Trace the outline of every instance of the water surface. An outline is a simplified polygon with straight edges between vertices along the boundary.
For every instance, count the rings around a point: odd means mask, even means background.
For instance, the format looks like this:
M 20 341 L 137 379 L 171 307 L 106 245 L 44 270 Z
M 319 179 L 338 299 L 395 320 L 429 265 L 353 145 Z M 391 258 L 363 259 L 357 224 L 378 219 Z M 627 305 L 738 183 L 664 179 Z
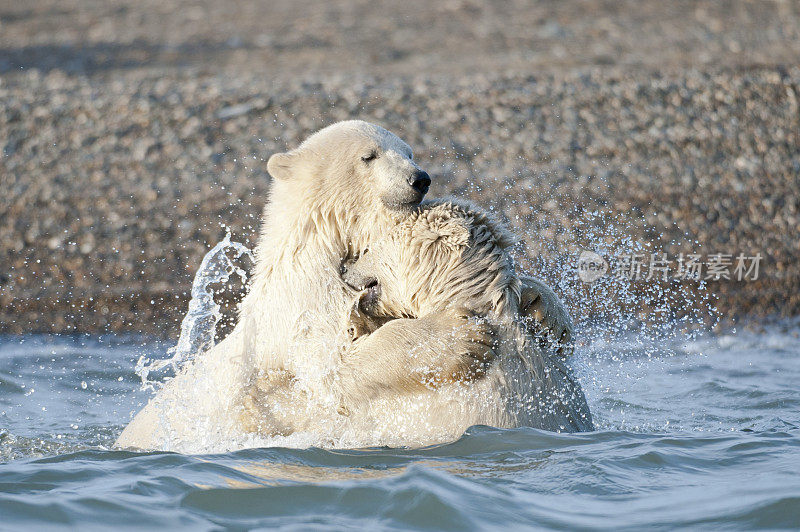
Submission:
M 163 346 L 129 337 L 0 337 L 0 462 L 0 528 L 43 527 L 187 528 L 200 529 L 273 527 L 308 528 L 498 529 L 511 527 L 605 529 L 675 528 L 798 528 L 800 519 L 800 326 L 787 323 L 760 333 L 749 332 L 666 341 L 636 335 L 584 345 L 573 362 L 585 388 L 599 430 L 573 436 L 530 429 L 501 430 L 475 426 L 457 442 L 424 449 L 341 450 L 265 448 L 192 456 L 169 453 L 134 453 L 109 449 L 117 434 L 147 397 L 133 368 L 140 355 L 165 350 Z

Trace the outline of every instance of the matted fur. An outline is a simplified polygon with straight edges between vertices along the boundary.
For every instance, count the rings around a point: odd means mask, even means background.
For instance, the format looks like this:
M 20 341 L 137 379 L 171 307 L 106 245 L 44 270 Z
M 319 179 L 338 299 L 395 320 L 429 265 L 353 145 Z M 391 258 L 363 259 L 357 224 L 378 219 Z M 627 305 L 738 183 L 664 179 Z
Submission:
M 440 431 L 449 428 L 453 438 L 473 424 L 513 427 L 523 425 L 558 431 L 592 430 L 591 416 L 583 392 L 560 356 L 543 351 L 520 315 L 519 309 L 521 284 L 508 249 L 517 240 L 495 217 L 468 202 L 447 200 L 425 203 L 384 237 L 370 245 L 369 251 L 350 266 L 345 278 L 354 286 L 365 286 L 370 279 L 377 281 L 380 289 L 373 298 L 366 297 L 364 311 L 378 318 L 420 317 L 449 308 L 463 308 L 485 317 L 496 327 L 499 339 L 491 369 L 481 377 L 426 392 L 416 392 L 415 400 L 446 421 L 433 428 Z M 379 390 L 366 398 L 364 389 L 359 397 L 348 400 L 350 405 L 367 404 L 384 406 L 396 400 L 388 396 L 401 390 Z M 382 327 L 371 333 L 370 342 L 390 351 L 397 340 L 391 335 L 382 336 Z M 346 356 L 354 357 L 357 365 L 361 365 L 358 339 Z M 428 363 L 427 358 L 419 357 L 420 363 Z M 424 368 L 414 370 L 424 375 Z
M 492 312 L 503 313 L 507 304 L 516 308 L 520 294 L 520 281 L 514 270 L 513 259 L 505 250 L 517 242 L 517 238 L 490 214 L 466 202 L 453 199 L 426 204 L 402 222 L 382 240 L 393 240 L 404 260 L 418 259 L 415 269 L 420 274 L 396 281 L 404 286 L 409 297 L 403 304 L 391 309 L 382 309 L 386 315 L 400 315 L 412 308 L 412 316 L 420 316 L 456 302 L 481 314 Z

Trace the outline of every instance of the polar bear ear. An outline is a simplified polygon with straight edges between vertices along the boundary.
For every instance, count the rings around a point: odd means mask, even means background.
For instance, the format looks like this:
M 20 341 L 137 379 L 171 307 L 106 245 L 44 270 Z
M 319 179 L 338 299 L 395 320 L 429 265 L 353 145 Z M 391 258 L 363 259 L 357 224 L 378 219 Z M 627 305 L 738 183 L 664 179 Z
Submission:
M 294 171 L 298 158 L 296 150 L 288 152 L 272 154 L 267 163 L 267 169 L 270 175 L 275 179 L 282 180 L 286 180 L 290 179 Z

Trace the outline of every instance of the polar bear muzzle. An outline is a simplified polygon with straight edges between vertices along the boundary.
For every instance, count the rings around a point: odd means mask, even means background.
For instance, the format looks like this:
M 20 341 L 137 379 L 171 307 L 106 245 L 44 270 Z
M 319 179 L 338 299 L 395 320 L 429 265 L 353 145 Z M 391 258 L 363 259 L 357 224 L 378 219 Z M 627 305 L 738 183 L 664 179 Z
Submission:
M 426 193 L 427 193 L 431 183 L 431 180 L 427 172 L 420 169 L 418 169 L 408 178 L 409 185 L 420 194 L 421 197 L 424 197 Z

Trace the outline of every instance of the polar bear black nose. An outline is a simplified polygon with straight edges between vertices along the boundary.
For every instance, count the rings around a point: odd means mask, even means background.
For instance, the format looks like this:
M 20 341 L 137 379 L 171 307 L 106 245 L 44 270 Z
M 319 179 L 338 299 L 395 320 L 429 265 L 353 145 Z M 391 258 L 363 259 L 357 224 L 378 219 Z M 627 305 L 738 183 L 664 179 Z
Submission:
M 427 192 L 431 183 L 431 180 L 429 176 L 425 171 L 421 170 L 416 170 L 408 179 L 409 184 L 422 195 L 425 195 Z

